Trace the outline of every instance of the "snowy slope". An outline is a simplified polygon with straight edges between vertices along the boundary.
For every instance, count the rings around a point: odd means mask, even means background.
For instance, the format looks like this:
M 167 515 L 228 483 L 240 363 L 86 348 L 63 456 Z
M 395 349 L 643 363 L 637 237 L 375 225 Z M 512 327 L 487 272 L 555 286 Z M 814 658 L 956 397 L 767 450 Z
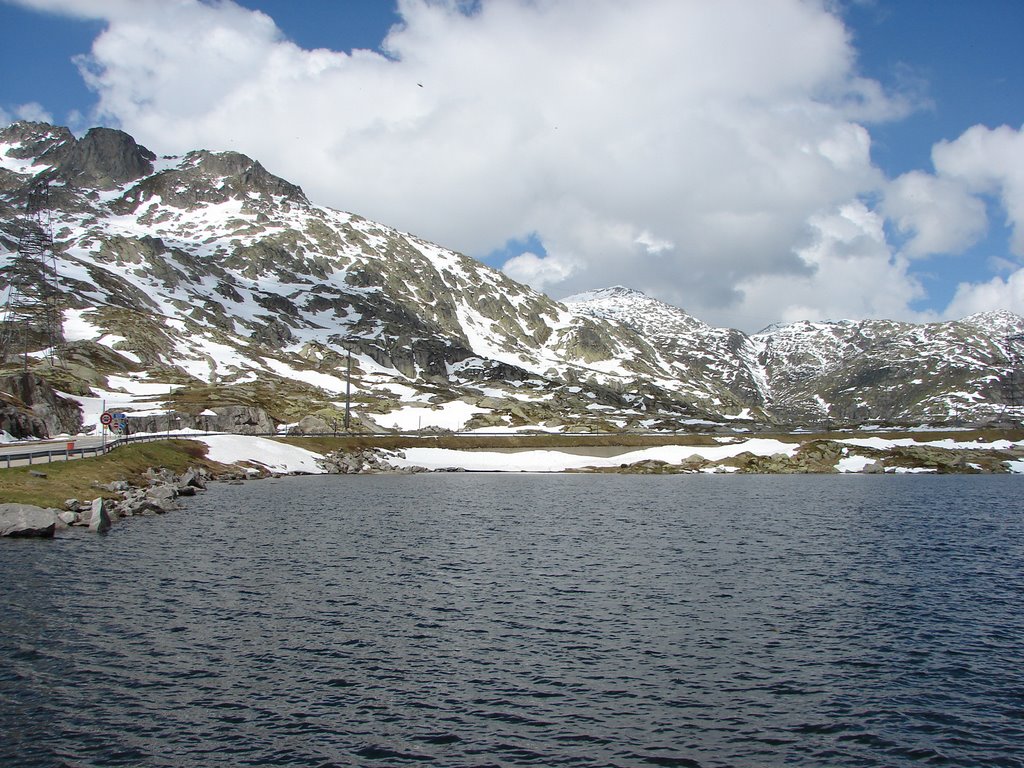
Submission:
M 189 389 L 235 387 L 234 400 L 252 400 L 260 385 L 299 382 L 305 399 L 274 412 L 275 420 L 297 420 L 307 410 L 336 408 L 347 379 L 347 353 L 353 352 L 359 409 L 368 424 L 396 423 L 391 414 L 416 405 L 435 410 L 455 400 L 474 404 L 477 426 L 563 425 L 617 427 L 646 416 L 656 398 L 665 414 L 693 416 L 690 405 L 674 406 L 674 392 L 637 393 L 637 381 L 651 373 L 649 346 L 625 328 L 578 316 L 552 300 L 467 257 L 361 217 L 313 205 L 300 190 L 238 153 L 192 152 L 183 157 L 157 157 L 120 132 L 98 129 L 79 140 L 52 125 L 19 123 L 0 133 L 0 177 L 5 238 L 0 239 L 10 260 L 22 227 L 21 215 L 29 188 L 47 178 L 53 207 L 51 222 L 65 304 L 65 334 L 73 347 L 96 342 L 120 354 L 144 373 Z
M 463 255 L 353 214 L 317 206 L 299 189 L 243 155 L 199 150 L 180 157 L 159 157 L 122 132 L 96 128 L 80 140 L 65 129 L 38 123 L 16 123 L 0 132 L 0 271 L 9 268 L 29 223 L 24 214 L 30 191 L 48 182 L 53 242 L 62 296 L 66 367 L 53 373 L 59 385 L 85 399 L 116 399 L 140 413 L 174 409 L 195 415 L 228 403 L 262 410 L 275 422 L 293 423 L 313 414 L 326 424 L 339 420 L 350 385 L 358 424 L 371 428 L 569 429 L 678 428 L 751 418 L 759 420 L 986 417 L 1013 412 L 1018 395 L 1021 317 L 996 312 L 951 323 L 920 326 L 883 322 L 805 323 L 775 328 L 750 337 L 738 331 L 711 327 L 681 310 L 622 287 L 578 295 L 561 304 Z
M 881 321 L 802 322 L 771 327 L 750 337 L 735 330 L 713 328 L 680 310 L 628 289 L 617 287 L 569 297 L 565 303 L 577 313 L 621 323 L 634 329 L 674 362 L 680 381 L 697 391 L 712 392 L 716 384 L 729 390 L 736 401 L 760 409 L 778 421 L 939 420 L 1019 418 L 1024 414 L 1024 336 L 1024 318 L 1005 311 L 985 313 L 948 323 L 916 324 Z

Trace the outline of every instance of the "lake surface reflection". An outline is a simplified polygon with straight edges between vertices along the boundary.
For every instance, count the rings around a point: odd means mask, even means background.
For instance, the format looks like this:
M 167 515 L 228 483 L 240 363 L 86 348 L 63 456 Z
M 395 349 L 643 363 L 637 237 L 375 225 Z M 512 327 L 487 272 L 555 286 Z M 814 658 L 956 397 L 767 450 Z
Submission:
M 444 766 L 766 766 L 1024 765 L 1024 517 L 1020 477 L 421 475 L 304 477 L 217 486 L 166 517 L 123 521 L 108 536 L 70 535 L 50 542 L 0 541 L 0 658 L 0 763 L 15 766 L 320 766 L 434 764 Z

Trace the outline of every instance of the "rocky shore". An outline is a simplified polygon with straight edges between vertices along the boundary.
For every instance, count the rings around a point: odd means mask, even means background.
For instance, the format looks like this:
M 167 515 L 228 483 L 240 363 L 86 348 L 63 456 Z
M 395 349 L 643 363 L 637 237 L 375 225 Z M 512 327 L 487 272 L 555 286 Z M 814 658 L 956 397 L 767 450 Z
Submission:
M 205 490 L 210 482 L 221 481 L 237 482 L 241 480 L 272 476 L 270 472 L 247 472 L 240 469 L 215 473 L 204 467 L 191 467 L 179 475 L 165 468 L 151 468 L 146 471 L 143 485 L 133 485 L 124 479 L 96 486 L 96 490 L 104 494 L 91 500 L 67 499 L 62 509 L 48 508 L 16 503 L 0 504 L 0 537 L 46 538 L 54 536 L 58 531 L 70 528 L 85 528 L 98 533 L 106 532 L 118 519 L 163 514 L 179 508 L 178 500 Z M 361 449 L 352 451 L 338 451 L 327 455 L 320 462 L 327 474 L 348 474 L 409 473 L 422 470 L 418 468 L 397 468 L 387 460 L 397 452 L 374 449 Z
M 15 537 L 52 537 L 57 531 L 73 527 L 87 528 L 98 533 L 106 532 L 114 522 L 122 518 L 162 514 L 178 508 L 177 498 L 193 496 L 199 491 L 205 490 L 209 481 L 216 479 L 228 479 L 238 477 L 241 473 L 232 473 L 230 477 L 214 475 L 204 468 L 190 468 L 180 475 L 161 468 L 151 468 L 146 474 L 147 485 L 141 486 L 133 485 L 123 480 L 97 486 L 97 491 L 107 493 L 88 501 L 71 498 L 65 501 L 63 509 L 46 508 L 23 504 L 0 504 L 0 536 Z M 112 499 L 108 494 L 114 494 L 117 498 Z
M 983 473 L 1006 473 L 1024 459 L 1024 449 L 1018 444 L 991 445 L 979 444 L 975 447 L 937 447 L 933 445 L 905 445 L 876 448 L 862 445 L 852 446 L 830 439 L 811 439 L 790 452 L 761 455 L 746 451 L 712 461 L 696 454 L 678 463 L 647 459 L 611 467 L 584 466 L 570 471 L 645 474 L 713 473 L 717 472 L 771 474 L 856 472 L 870 474 L 912 472 L 976 474 Z M 95 486 L 98 495 L 91 500 L 67 499 L 61 509 L 45 508 L 24 504 L 0 504 L 0 537 L 51 537 L 64 528 L 85 528 L 101 534 L 119 519 L 163 514 L 178 508 L 180 499 L 204 490 L 211 481 L 233 481 L 277 475 L 266 469 L 231 467 L 216 471 L 206 467 L 191 466 L 179 474 L 165 468 L 150 468 L 136 484 L 121 480 Z M 333 451 L 316 460 L 326 474 L 365 474 L 463 471 L 456 467 L 429 470 L 401 463 L 403 451 L 377 448 L 362 448 Z
M 746 451 L 713 462 L 697 454 L 677 464 L 654 460 L 646 460 L 609 469 L 583 468 L 583 472 L 616 472 L 636 474 L 665 474 L 722 472 L 753 474 L 822 474 L 849 473 L 873 474 L 918 472 L 938 474 L 999 474 L 1011 472 L 1012 463 L 1022 461 L 1024 454 L 1020 447 L 1009 449 L 990 447 L 952 448 L 923 445 L 904 445 L 881 448 L 862 446 L 852 447 L 835 440 L 819 439 L 801 444 L 794 452 L 759 455 Z

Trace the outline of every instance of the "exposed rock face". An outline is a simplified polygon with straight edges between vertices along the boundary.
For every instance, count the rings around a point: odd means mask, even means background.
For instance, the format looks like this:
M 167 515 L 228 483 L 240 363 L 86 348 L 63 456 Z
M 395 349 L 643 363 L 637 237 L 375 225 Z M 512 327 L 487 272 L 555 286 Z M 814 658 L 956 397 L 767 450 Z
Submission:
M 356 412 L 352 423 L 383 426 L 396 423 L 395 413 L 413 407 L 436 415 L 444 405 L 467 415 L 463 425 L 505 427 L 541 426 L 574 431 L 707 429 L 887 420 L 1019 422 L 1024 416 L 1024 319 L 1009 313 L 987 313 L 958 322 L 922 326 L 882 321 L 792 324 L 752 335 L 708 326 L 679 309 L 624 288 L 606 289 L 559 303 L 470 258 L 356 215 L 316 206 L 295 186 L 240 153 L 199 150 L 160 161 L 120 130 L 96 129 L 78 141 L 68 130 L 39 123 L 17 123 L 0 131 L 0 263 L 17 247 L 25 199 L 42 181 L 53 180 L 54 253 L 66 303 L 94 336 L 74 343 L 64 382 L 109 391 L 106 378 L 132 375 L 137 383 L 172 382 L 180 389 L 179 409 L 197 414 L 211 407 L 218 415 L 193 420 L 181 413 L 179 425 L 227 431 L 271 432 L 275 423 L 294 423 L 305 415 L 337 412 L 349 382 L 347 356 L 352 352 Z M 133 420 L 132 430 L 163 431 L 165 417 Z
M 14 145 L 8 152 L 9 156 L 22 160 L 46 157 L 54 158 L 58 163 L 62 152 L 66 154 L 75 143 L 75 137 L 68 128 L 50 125 L 42 122 L 18 121 L 0 130 L 0 142 Z
M 136 143 L 132 137 L 120 130 L 99 127 L 90 129 L 86 136 L 72 144 L 69 151 L 62 151 L 57 167 L 59 175 L 75 186 L 109 190 L 151 174 L 156 157 L 154 153 Z M 47 160 L 45 153 L 41 159 Z
M 324 419 L 318 416 L 305 416 L 298 422 L 290 428 L 289 433 L 299 435 L 322 434 L 337 432 L 337 424 L 331 425 Z
M 77 434 L 82 428 L 82 418 L 78 403 L 56 394 L 47 381 L 32 373 L 21 373 L 0 377 L 0 430 L 5 430 L 16 438 L 33 437 L 45 438 L 58 434 Z
M 320 462 L 328 474 L 371 474 L 404 471 L 395 467 L 387 460 L 389 456 L 395 455 L 390 452 L 376 449 L 363 449 L 352 451 L 338 451 L 324 457 Z
M 274 197 L 306 202 L 305 195 L 299 187 L 271 174 L 259 163 L 244 155 L 234 152 L 212 152 L 201 150 L 188 153 L 180 166 L 151 176 L 127 192 L 124 199 L 125 204 L 134 210 L 157 195 L 166 204 L 181 208 L 190 208 L 205 203 L 217 204 L 252 193 L 265 199 L 268 204 Z
M 25 504 L 7 503 L 0 505 L 0 537 L 31 537 L 48 538 L 53 536 L 57 525 L 57 510 L 47 509 Z
M 264 326 L 253 331 L 252 336 L 253 341 L 273 349 L 279 349 L 294 341 L 294 336 L 289 326 L 285 323 L 279 320 L 275 320 L 268 323 Z
M 275 423 L 262 408 L 242 405 L 223 405 L 208 409 L 210 413 L 198 415 L 175 411 L 165 414 L 151 414 L 144 416 L 127 416 L 129 434 L 137 434 L 143 432 L 156 433 L 179 429 L 195 429 L 204 431 L 225 432 L 239 434 L 262 435 L 274 433 L 276 429 Z

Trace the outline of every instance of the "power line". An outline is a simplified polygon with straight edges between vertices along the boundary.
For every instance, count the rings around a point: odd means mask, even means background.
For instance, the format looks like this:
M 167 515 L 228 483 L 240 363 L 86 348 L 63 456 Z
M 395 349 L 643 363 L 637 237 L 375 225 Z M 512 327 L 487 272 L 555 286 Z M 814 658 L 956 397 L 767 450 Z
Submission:
M 0 275 L 6 291 L 0 324 L 0 363 L 5 363 L 22 358 L 24 369 L 28 370 L 30 357 L 39 354 L 54 367 L 60 362 L 63 332 L 61 300 L 51 228 L 51 215 L 48 183 L 44 182 L 31 191 L 27 201 L 16 253 L 7 266 L 0 271 Z

